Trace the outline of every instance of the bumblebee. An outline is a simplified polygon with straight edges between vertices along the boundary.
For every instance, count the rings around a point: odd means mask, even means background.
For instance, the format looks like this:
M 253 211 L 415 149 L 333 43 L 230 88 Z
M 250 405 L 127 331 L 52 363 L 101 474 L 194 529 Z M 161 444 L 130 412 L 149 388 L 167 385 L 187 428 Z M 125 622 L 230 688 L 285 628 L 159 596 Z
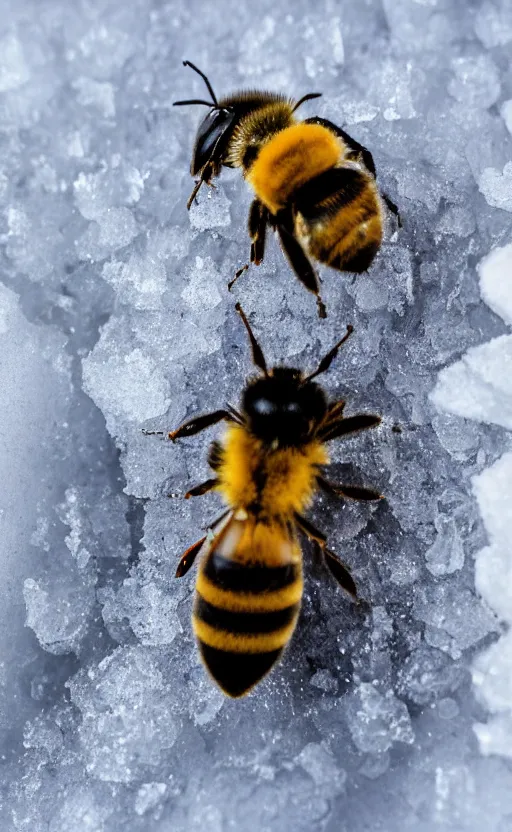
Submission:
M 319 97 L 320 93 L 308 93 L 297 101 L 280 94 L 262 91 L 237 92 L 218 101 L 207 77 L 189 61 L 184 61 L 205 80 L 212 101 L 194 99 L 175 102 L 175 106 L 192 104 L 205 105 L 211 109 L 198 127 L 191 165 L 191 174 L 198 177 L 187 205 L 189 209 L 203 182 L 210 184 L 213 178 L 219 175 L 222 167 L 240 168 L 255 194 L 249 211 L 248 228 L 251 241 L 250 262 L 259 265 L 264 257 L 267 225 L 276 230 L 284 253 L 293 271 L 304 286 L 316 295 L 319 316 L 326 317 L 326 309 L 320 297 L 319 279 L 309 257 L 343 272 L 362 273 L 368 269 L 381 245 L 385 212 L 384 203 L 399 218 L 397 206 L 385 195 L 380 194 L 376 181 L 376 172 L 372 154 L 343 130 L 320 116 L 297 122 L 295 112 L 305 101 Z M 229 286 L 248 268 L 248 264 L 238 271 Z
M 352 326 L 309 376 L 297 369 L 279 366 L 270 369 L 240 305 L 236 305 L 251 342 L 253 362 L 261 373 L 249 379 L 243 393 L 240 411 L 230 406 L 194 418 L 167 434 L 172 441 L 191 436 L 222 421 L 228 422 L 224 438 L 211 444 L 208 461 L 215 475 L 186 493 L 186 499 L 217 490 L 229 508 L 213 523 L 207 534 L 187 549 L 180 560 L 175 577 L 185 576 L 198 556 L 199 562 L 192 622 L 201 657 L 214 680 L 228 697 L 241 697 L 257 684 L 278 660 L 295 630 L 303 592 L 302 557 L 298 531 L 311 541 L 322 554 L 328 568 L 341 587 L 357 600 L 356 586 L 346 565 L 327 547 L 326 536 L 304 516 L 317 487 L 337 497 L 359 500 L 381 500 L 379 492 L 364 487 L 333 484 L 323 477 L 322 468 L 329 463 L 326 442 L 379 425 L 380 416 L 365 413 L 344 417 L 344 400 L 329 402 L 323 390 L 313 379 L 327 370 L 352 331 Z M 148 434 L 164 434 L 160 431 L 144 431 Z

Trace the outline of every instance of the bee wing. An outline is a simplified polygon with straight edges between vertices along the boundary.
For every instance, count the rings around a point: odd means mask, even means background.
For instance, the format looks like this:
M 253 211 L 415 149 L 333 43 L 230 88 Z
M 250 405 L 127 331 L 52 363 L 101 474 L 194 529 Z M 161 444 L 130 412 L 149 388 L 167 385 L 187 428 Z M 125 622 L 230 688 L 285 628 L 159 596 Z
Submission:
M 219 517 L 212 525 L 205 536 L 190 546 L 181 557 L 175 575 L 176 578 L 183 577 L 189 570 L 198 556 L 207 557 L 216 544 L 220 536 L 227 527 L 233 516 L 233 511 L 228 511 Z
M 243 696 L 266 675 L 277 660 L 291 637 L 297 621 L 302 593 L 301 553 L 297 540 L 279 526 L 269 527 L 251 519 L 238 519 L 234 516 L 224 529 L 206 558 L 202 559 L 197 581 L 193 625 L 201 656 L 212 678 L 229 697 Z

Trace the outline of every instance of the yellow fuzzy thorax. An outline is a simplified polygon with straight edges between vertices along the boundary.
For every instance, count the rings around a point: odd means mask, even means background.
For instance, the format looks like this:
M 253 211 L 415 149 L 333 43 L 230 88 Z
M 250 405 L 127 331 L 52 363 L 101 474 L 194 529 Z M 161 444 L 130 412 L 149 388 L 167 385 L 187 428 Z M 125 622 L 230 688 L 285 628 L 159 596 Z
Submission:
M 315 440 L 299 448 L 284 447 L 273 450 L 266 448 L 261 441 L 251 435 L 244 426 L 233 425 L 228 427 L 223 443 L 223 461 L 218 473 L 219 483 L 217 487 L 227 504 L 235 509 L 248 509 L 258 502 L 261 518 L 291 518 L 294 512 L 302 513 L 310 504 L 316 487 L 316 477 L 319 467 L 330 462 L 324 445 Z
M 274 215 L 284 207 L 293 191 L 310 180 L 336 165 L 342 156 L 344 149 L 341 142 L 331 131 L 320 125 L 297 123 L 283 130 L 276 135 L 262 148 L 247 177 L 257 196 Z
M 257 152 L 277 134 L 294 123 L 293 112 L 293 101 L 286 101 L 272 102 L 249 113 L 240 121 L 235 130 L 229 144 L 227 161 L 231 166 L 245 168 L 244 159 L 247 151 L 250 147 Z

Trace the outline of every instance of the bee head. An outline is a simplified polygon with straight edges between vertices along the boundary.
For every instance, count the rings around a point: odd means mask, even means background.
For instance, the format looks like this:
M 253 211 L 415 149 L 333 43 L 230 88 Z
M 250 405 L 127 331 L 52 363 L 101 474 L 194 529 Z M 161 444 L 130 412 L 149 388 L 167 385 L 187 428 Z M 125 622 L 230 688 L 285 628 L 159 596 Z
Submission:
M 297 369 L 277 367 L 272 370 L 267 376 L 258 378 L 250 382 L 243 394 L 243 410 L 248 422 L 249 429 L 256 437 L 268 444 L 275 442 L 283 446 L 299 446 L 313 434 L 315 428 L 325 415 L 327 408 L 327 402 L 323 390 L 313 382 L 304 380 L 302 373 Z
M 200 124 L 197 132 L 191 165 L 191 174 L 194 176 L 200 172 L 213 156 L 214 150 L 219 150 L 219 144 L 224 148 L 227 144 L 238 119 L 234 110 L 221 107 L 213 107 Z M 217 151 L 216 156 L 222 156 Z

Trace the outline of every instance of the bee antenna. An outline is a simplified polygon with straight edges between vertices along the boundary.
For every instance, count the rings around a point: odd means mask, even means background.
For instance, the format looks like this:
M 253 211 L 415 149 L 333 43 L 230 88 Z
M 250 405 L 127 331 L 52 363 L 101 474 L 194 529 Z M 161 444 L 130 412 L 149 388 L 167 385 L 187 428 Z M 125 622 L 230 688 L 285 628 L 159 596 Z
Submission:
M 235 308 L 241 317 L 247 331 L 250 340 L 252 351 L 252 356 L 254 364 L 263 372 L 266 377 L 269 376 L 266 363 L 263 352 L 253 333 L 247 318 L 240 304 L 238 302 L 235 307 Z
M 340 348 L 347 340 L 354 331 L 354 328 L 350 323 L 347 327 L 346 333 L 340 341 L 323 357 L 318 366 L 317 369 L 303 380 L 302 385 L 310 381 L 315 377 L 328 370 L 332 362 L 336 356 Z
M 205 105 L 209 107 L 215 107 L 214 103 L 204 100 L 194 99 L 192 100 L 182 100 L 173 102 L 173 106 L 192 105 L 198 104 Z
M 186 60 L 182 62 L 184 66 L 188 66 L 194 70 L 204 81 L 212 98 L 215 107 L 218 108 L 218 102 L 212 87 L 206 75 L 196 66 L 191 62 Z
M 320 93 L 309 93 L 305 95 L 295 104 L 295 105 L 292 111 L 292 113 L 296 111 L 303 103 L 309 100 L 317 98 L 322 96 L 322 94 Z

